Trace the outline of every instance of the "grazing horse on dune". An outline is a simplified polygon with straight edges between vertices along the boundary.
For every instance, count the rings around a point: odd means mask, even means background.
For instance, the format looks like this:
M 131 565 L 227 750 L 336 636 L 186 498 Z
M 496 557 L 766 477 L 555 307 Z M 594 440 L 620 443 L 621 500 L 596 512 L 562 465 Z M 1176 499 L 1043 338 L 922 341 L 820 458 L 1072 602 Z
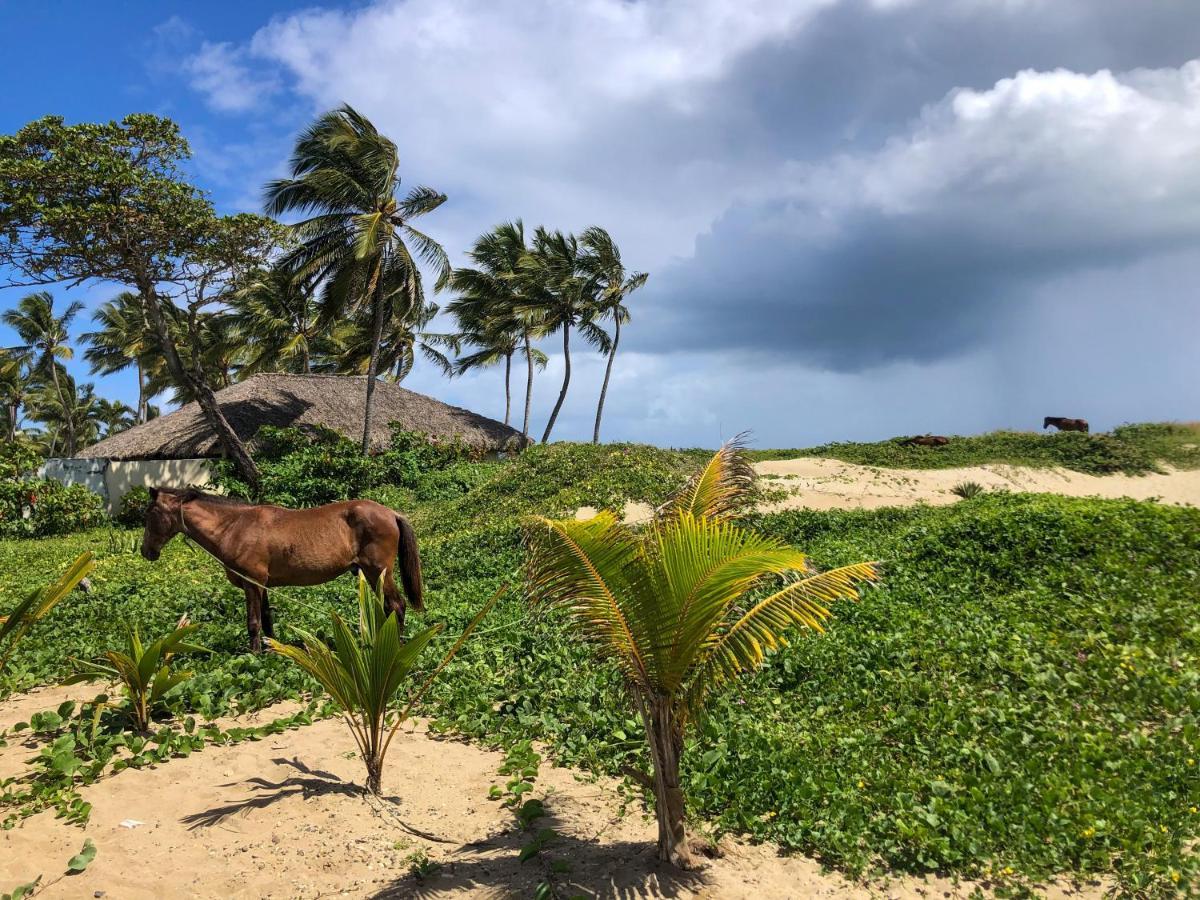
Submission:
M 417 612 L 424 609 L 420 558 L 414 532 L 407 519 L 374 501 L 356 500 L 334 503 L 310 509 L 294 510 L 272 505 L 257 505 L 192 489 L 151 488 L 141 552 L 148 561 L 158 560 L 163 546 L 177 534 L 184 534 L 224 565 L 229 582 L 245 591 L 249 639 L 252 652 L 262 652 L 262 633 L 274 638 L 273 622 L 267 595 L 269 588 L 323 584 L 346 572 L 363 573 L 373 587 L 381 583 L 387 610 L 395 613 L 402 630 L 405 616 L 405 600 L 393 579 L 394 565 L 399 553 L 399 573 L 408 601 Z
M 1083 419 L 1079 419 L 1059 417 L 1050 417 L 1048 416 L 1044 418 L 1043 430 L 1052 425 L 1060 431 L 1073 431 L 1087 433 L 1089 432 L 1089 426 L 1087 421 Z
M 909 438 L 900 442 L 901 446 L 924 446 L 929 447 L 944 446 L 949 443 L 949 437 L 938 435 L 923 435 Z

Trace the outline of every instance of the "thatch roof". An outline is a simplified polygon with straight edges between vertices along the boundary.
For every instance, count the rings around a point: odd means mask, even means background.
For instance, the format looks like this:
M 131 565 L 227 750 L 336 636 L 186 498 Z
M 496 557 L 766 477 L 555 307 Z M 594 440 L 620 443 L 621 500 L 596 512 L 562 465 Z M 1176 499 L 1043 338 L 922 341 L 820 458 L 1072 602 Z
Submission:
M 249 443 L 262 426 L 292 427 L 323 426 L 339 432 L 356 441 L 361 439 L 365 401 L 365 376 L 259 374 L 217 392 L 215 396 L 226 418 L 242 440 Z M 520 449 L 521 433 L 497 421 L 380 380 L 375 388 L 371 440 L 372 449 L 381 450 L 389 446 L 391 422 L 398 422 L 407 430 L 422 432 L 439 441 L 457 440 L 484 451 Z M 222 456 L 220 444 L 196 403 L 190 403 L 174 412 L 109 437 L 79 452 L 78 457 L 124 460 L 210 458 Z

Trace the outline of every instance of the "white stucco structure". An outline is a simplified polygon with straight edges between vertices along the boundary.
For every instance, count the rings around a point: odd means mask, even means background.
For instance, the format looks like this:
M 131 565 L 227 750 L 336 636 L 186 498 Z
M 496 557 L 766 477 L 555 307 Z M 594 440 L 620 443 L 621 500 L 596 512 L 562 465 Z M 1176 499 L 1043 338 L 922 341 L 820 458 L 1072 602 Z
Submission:
M 110 516 L 119 512 L 121 499 L 134 487 L 176 487 L 181 488 L 206 485 L 212 479 L 207 459 L 119 460 L 100 458 L 55 458 L 48 460 L 38 471 L 38 477 L 51 478 L 67 485 L 82 484 L 105 499 Z

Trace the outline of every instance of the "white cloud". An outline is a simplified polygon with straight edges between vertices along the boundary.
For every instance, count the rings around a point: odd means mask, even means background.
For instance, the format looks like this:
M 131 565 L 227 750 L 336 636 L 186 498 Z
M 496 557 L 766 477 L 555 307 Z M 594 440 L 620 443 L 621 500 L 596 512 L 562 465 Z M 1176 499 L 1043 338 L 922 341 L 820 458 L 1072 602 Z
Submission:
M 204 42 L 198 51 L 187 59 L 184 68 L 189 77 L 193 88 L 205 95 L 210 106 L 220 112 L 245 112 L 256 108 L 279 87 L 276 77 L 254 71 L 247 63 L 244 51 L 226 42 L 216 43 Z

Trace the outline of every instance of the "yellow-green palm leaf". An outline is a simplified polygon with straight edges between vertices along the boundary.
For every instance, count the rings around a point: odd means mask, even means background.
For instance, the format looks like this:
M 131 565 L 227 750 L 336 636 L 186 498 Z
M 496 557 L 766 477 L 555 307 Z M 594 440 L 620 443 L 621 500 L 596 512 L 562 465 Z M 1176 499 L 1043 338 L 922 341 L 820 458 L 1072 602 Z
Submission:
M 732 518 L 744 512 L 753 497 L 755 473 L 752 464 L 745 452 L 745 435 L 739 435 L 723 445 L 701 471 L 691 478 L 663 509 L 667 513 L 689 513 L 693 516 L 720 519 Z

